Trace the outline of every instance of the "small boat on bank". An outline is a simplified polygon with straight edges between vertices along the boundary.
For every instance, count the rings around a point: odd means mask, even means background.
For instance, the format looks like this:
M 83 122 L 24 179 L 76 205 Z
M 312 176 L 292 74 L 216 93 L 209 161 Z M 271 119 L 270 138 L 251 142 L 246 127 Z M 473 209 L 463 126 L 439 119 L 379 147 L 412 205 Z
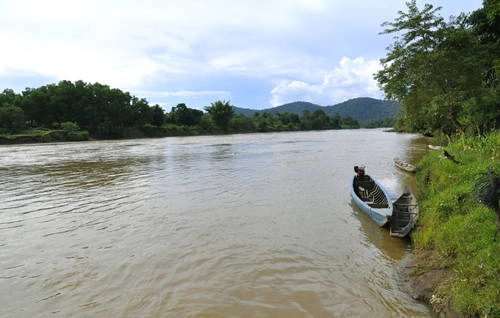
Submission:
M 429 143 L 428 148 L 431 150 L 440 150 L 444 148 L 442 146 L 430 145 Z
M 396 157 L 395 159 L 394 157 L 394 162 L 395 166 L 402 170 L 413 173 L 415 173 L 417 169 L 416 168 L 415 166 L 400 159 Z
M 357 173 L 353 178 L 351 186 L 351 194 L 354 201 L 362 211 L 373 219 L 379 226 L 383 226 L 388 223 L 393 212 L 393 204 L 386 190 L 376 181 L 369 176 L 364 174 L 364 168 L 362 174 L 358 173 L 358 167 L 356 165 L 355 170 Z
M 419 211 L 416 198 L 413 194 L 410 187 L 406 187 L 404 192 L 397 200 L 393 202 L 393 211 L 392 215 L 390 219 L 390 235 L 396 237 L 404 237 L 410 233 L 413 228 L 418 217 L 418 213 Z

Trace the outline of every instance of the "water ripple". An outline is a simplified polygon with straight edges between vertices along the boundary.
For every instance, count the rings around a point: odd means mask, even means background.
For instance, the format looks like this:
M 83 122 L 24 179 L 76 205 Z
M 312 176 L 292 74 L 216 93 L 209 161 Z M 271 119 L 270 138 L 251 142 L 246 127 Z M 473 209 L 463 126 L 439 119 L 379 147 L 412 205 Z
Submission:
M 380 131 L 358 130 L 350 133 L 342 131 L 197 137 L 10 146 L 2 148 L 0 160 L 0 279 L 2 283 L 0 317 L 90 317 L 118 316 L 177 317 L 340 317 L 363 316 L 378 317 L 397 316 L 430 317 L 428 309 L 401 290 L 397 263 L 409 253 L 404 241 L 391 239 L 386 230 L 379 228 L 352 206 L 348 190 L 353 164 L 363 159 L 371 171 L 395 178 L 388 170 L 396 149 L 403 152 L 411 140 L 396 134 L 385 134 Z M 391 187 L 397 192 L 398 180 L 390 179 Z

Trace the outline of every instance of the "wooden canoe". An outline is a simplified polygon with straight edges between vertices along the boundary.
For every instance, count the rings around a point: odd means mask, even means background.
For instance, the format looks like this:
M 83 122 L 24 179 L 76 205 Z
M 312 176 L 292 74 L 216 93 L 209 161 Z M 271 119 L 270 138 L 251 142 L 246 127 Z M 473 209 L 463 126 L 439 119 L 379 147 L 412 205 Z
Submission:
M 400 158 L 394 158 L 394 162 L 395 166 L 402 170 L 413 173 L 415 173 L 417 169 L 416 168 L 415 166 L 411 164 L 399 159 Z
M 388 223 L 393 212 L 393 207 L 392 202 L 388 193 L 381 185 L 369 176 L 365 175 L 361 178 L 355 175 L 353 178 L 351 185 L 351 194 L 354 201 L 359 208 L 381 227 Z
M 418 213 L 419 211 L 416 199 L 412 192 L 410 187 L 406 187 L 404 192 L 397 200 L 393 202 L 393 212 L 390 221 L 390 235 L 396 237 L 404 237 L 410 233 L 413 228 L 418 217 Z

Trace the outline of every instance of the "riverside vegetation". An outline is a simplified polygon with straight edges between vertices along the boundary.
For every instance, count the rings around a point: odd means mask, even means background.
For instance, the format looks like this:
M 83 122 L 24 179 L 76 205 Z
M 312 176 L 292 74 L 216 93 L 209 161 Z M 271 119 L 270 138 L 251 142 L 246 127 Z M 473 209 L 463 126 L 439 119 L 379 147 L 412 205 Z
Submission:
M 430 303 L 434 309 L 448 316 L 469 317 L 500 317 L 500 236 L 493 240 L 497 225 L 494 209 L 483 204 L 476 192 L 486 183 L 488 168 L 496 175 L 500 175 L 500 40 L 500 0 L 483 0 L 483 7 L 469 14 L 462 14 L 446 22 L 437 13 L 439 9 L 427 4 L 421 11 L 413 0 L 407 3 L 408 12 L 400 11 L 394 22 L 385 22 L 383 34 L 396 34 L 395 43 L 388 48 L 387 56 L 381 60 L 383 68 L 375 77 L 388 98 L 404 107 L 402 113 L 395 126 L 396 130 L 417 132 L 435 136 L 457 160 L 459 164 L 449 159 L 441 152 L 430 152 L 417 166 L 420 170 L 417 174 L 419 189 L 420 217 L 413 235 L 415 255 L 409 276 L 419 296 Z M 207 113 L 179 104 L 166 115 L 158 105 L 149 106 L 146 101 L 103 85 L 64 81 L 56 85 L 50 85 L 35 89 L 28 89 L 20 95 L 6 89 L 0 96 L 0 138 L 6 141 L 27 127 L 43 127 L 36 132 L 44 138 L 87 138 L 87 136 L 99 138 L 116 138 L 139 135 L 153 136 L 235 132 L 352 128 L 360 127 L 357 122 L 336 117 L 330 117 L 319 111 L 314 113 L 273 115 L 264 113 L 249 117 L 234 114 L 234 110 L 228 102 L 218 101 L 206 108 Z
M 395 34 L 395 43 L 388 48 L 387 56 L 381 60 L 383 67 L 375 76 L 388 98 L 402 105 L 403 113 L 395 128 L 401 131 L 411 131 L 434 136 L 447 150 L 429 152 L 418 164 L 417 181 L 419 189 L 420 218 L 412 235 L 415 250 L 409 280 L 417 296 L 430 303 L 435 310 L 446 317 L 500 317 L 500 237 L 495 237 L 500 190 L 498 184 L 500 172 L 500 134 L 498 130 L 500 122 L 500 0 L 483 0 L 483 7 L 469 14 L 462 14 L 446 22 L 436 13 L 440 10 L 427 3 L 421 11 L 413 0 L 407 2 L 408 12 L 400 11 L 394 22 L 385 22 L 383 34 Z M 489 179 L 497 180 L 489 189 L 489 204 L 483 200 Z
M 182 103 L 174 107 L 166 114 L 159 105 L 150 106 L 145 99 L 140 99 L 118 89 L 113 89 L 108 86 L 96 83 L 62 81 L 57 84 L 46 85 L 35 89 L 29 88 L 17 95 L 12 89 L 5 89 L 0 95 L 0 143 L 59 141 L 63 140 L 74 141 L 85 140 L 89 138 L 102 139 L 110 139 L 136 137 L 153 137 L 232 133 L 311 130 L 352 128 L 360 128 L 359 122 L 348 116 L 342 119 L 339 115 L 329 116 L 321 108 L 312 112 L 304 110 L 302 114 L 257 112 L 251 116 L 240 114 L 236 115 L 233 106 L 227 101 L 217 101 L 206 107 L 204 111 L 190 108 Z
M 446 146 L 447 151 L 454 154 L 458 164 L 447 158 L 442 151 L 432 151 L 420 161 L 418 174 L 420 218 L 412 237 L 414 244 L 414 261 L 410 271 L 413 288 L 420 298 L 429 302 L 437 312 L 443 312 L 447 316 L 470 317 L 500 317 L 500 235 L 494 240 L 497 227 L 497 221 L 494 209 L 483 204 L 478 192 L 488 186 L 488 168 L 491 167 L 496 174 L 500 176 L 500 132 L 496 131 L 484 136 L 458 138 Z M 496 198 L 498 203 L 500 191 Z

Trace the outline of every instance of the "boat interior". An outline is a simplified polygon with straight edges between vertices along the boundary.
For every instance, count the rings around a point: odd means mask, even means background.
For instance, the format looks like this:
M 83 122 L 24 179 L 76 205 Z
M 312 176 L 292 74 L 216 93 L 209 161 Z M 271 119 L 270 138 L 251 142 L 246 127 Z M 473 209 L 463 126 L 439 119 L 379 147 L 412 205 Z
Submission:
M 371 207 L 374 208 L 387 208 L 389 207 L 387 199 L 383 192 L 380 188 L 374 181 L 371 177 L 366 175 L 361 177 L 356 177 L 354 181 L 354 185 L 357 195 Z

